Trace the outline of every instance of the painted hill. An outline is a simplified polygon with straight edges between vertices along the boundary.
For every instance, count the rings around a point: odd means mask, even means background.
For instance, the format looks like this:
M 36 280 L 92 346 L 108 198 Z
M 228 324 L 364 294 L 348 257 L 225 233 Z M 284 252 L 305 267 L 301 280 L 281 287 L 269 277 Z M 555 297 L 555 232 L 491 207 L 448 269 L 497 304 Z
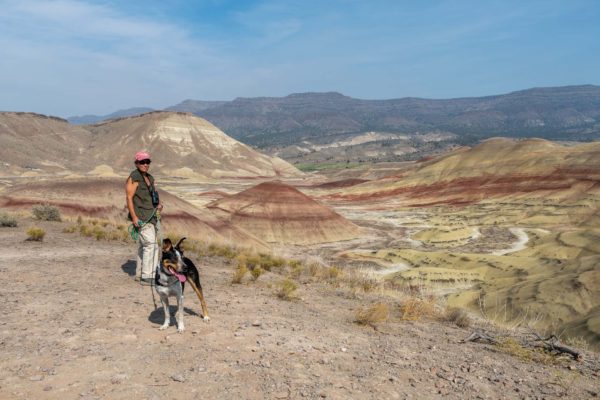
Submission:
M 97 160 L 96 164 L 105 164 L 109 159 L 116 168 L 125 170 L 133 168 L 132 155 L 139 149 L 149 149 L 155 162 L 152 167 L 152 171 L 158 171 L 176 176 L 227 177 L 272 177 L 301 175 L 298 170 L 283 160 L 267 156 L 231 138 L 206 120 L 190 114 L 170 112 L 152 112 L 140 116 L 124 118 L 86 127 L 95 135 L 93 157 Z
M 153 173 L 162 173 L 177 177 L 219 178 L 224 177 L 266 177 L 297 176 L 301 174 L 296 168 L 282 160 L 262 154 L 231 138 L 207 121 L 190 114 L 171 112 L 153 112 L 134 117 L 127 117 L 96 125 L 75 126 L 62 119 L 27 113 L 0 113 L 0 156 L 2 160 L 0 167 L 0 176 L 52 173 L 60 172 L 64 175 L 91 172 L 95 175 L 123 175 L 133 168 L 133 154 L 140 149 L 150 150 L 155 162 L 152 169 Z
M 207 207 L 220 215 L 226 215 L 233 225 L 249 232 L 267 242 L 297 244 L 301 245 L 355 239 L 359 234 L 359 228 L 329 208 L 315 201 L 291 186 L 275 181 L 260 184 L 237 194 L 210 203 Z
M 334 197 L 357 200 L 394 197 L 406 204 L 418 205 L 437 204 L 466 204 L 492 198 L 523 196 L 539 198 L 570 199 L 583 196 L 590 191 L 600 192 L 600 142 L 595 142 L 570 146 L 561 145 L 541 139 L 517 140 L 497 138 L 488 140 L 473 148 L 463 148 L 436 158 L 399 170 L 395 175 L 355 186 L 341 191 Z
M 411 268 L 397 273 L 394 279 L 401 281 L 459 282 L 464 279 L 469 283 L 447 296 L 448 304 L 484 311 L 488 315 L 506 314 L 511 323 L 529 323 L 536 319 L 539 325 L 550 331 L 583 338 L 596 347 L 600 346 L 600 270 L 600 222 L 598 215 L 600 208 L 600 142 L 596 142 L 567 146 L 543 140 L 516 140 L 496 138 L 488 140 L 473 148 L 462 148 L 445 155 L 397 170 L 394 175 L 348 187 L 330 190 L 329 197 L 383 210 L 393 218 L 395 211 L 412 218 L 401 221 L 408 231 L 405 238 L 413 242 L 403 242 L 387 250 L 379 250 L 374 257 L 405 263 Z M 494 247 L 503 242 L 503 235 L 511 238 L 513 246 L 497 252 Z
M 33 205 L 45 203 L 59 207 L 62 215 L 76 217 L 80 215 L 92 218 L 104 218 L 120 223 L 125 223 L 127 216 L 124 191 L 124 179 L 96 178 L 49 180 L 16 185 L 7 189 L 0 194 L 0 207 L 4 209 L 29 211 Z M 268 248 L 266 243 L 220 219 L 163 190 L 159 190 L 162 202 L 165 206 L 162 217 L 165 232 L 177 232 L 178 234 L 203 238 L 210 238 L 210 241 L 225 243 L 234 243 L 263 250 Z

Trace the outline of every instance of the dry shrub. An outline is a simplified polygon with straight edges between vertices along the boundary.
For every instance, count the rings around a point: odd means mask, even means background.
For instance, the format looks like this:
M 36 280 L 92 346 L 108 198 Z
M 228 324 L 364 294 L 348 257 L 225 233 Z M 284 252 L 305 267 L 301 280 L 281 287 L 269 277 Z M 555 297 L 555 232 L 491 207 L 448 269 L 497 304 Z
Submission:
M 547 365 L 557 364 L 557 359 L 540 347 L 536 348 L 530 348 L 523 345 L 513 337 L 509 337 L 500 341 L 495 345 L 498 350 L 504 353 L 506 353 L 525 361 L 531 361 Z
M 80 215 L 77 219 L 76 224 L 71 224 L 63 229 L 63 233 L 72 233 L 79 232 L 80 235 L 86 237 L 93 237 L 97 240 L 122 241 L 125 242 L 130 240 L 130 236 L 126 225 L 121 224 L 117 224 L 108 220 L 89 219 L 85 221 Z
M 26 232 L 28 236 L 27 240 L 34 241 L 43 241 L 43 240 L 45 236 L 45 231 L 41 228 L 35 227 L 31 227 Z
M 408 297 L 400 306 L 400 316 L 402 320 L 406 320 L 415 321 L 419 320 L 424 317 L 429 317 L 435 315 L 435 298 L 433 297 L 422 298 L 416 297 Z
M 261 267 L 265 270 L 270 271 L 274 268 L 279 268 L 283 267 L 286 263 L 284 259 L 280 257 L 276 257 L 269 254 L 260 253 L 258 262 Z
M 44 221 L 61 221 L 60 211 L 58 207 L 47 204 L 41 204 L 32 206 L 32 211 L 34 218 Z
M 311 277 L 316 277 L 320 275 L 321 275 L 321 271 L 325 268 L 319 262 L 313 261 L 308 264 L 307 269 L 308 272 Z
M 255 266 L 251 271 L 251 275 L 254 281 L 255 281 L 263 274 L 264 270 L 259 266 Z
M 9 214 L 4 212 L 0 212 L 0 227 L 17 227 L 17 219 L 13 216 Z
M 326 278 L 332 280 L 336 279 L 342 276 L 343 272 L 339 267 L 335 266 L 330 266 L 332 267 L 326 268 L 324 269 L 325 275 Z
M 291 268 L 289 273 L 292 278 L 297 279 L 302 275 L 304 269 L 302 264 L 300 263 L 291 263 L 289 264 Z
M 92 235 L 97 239 L 95 240 L 100 240 L 107 239 L 108 236 L 106 230 L 105 230 L 100 226 L 102 225 L 95 225 L 92 230 Z
M 378 323 L 384 322 L 388 319 L 389 315 L 389 308 L 387 304 L 383 303 L 376 303 L 371 306 L 366 308 L 362 308 L 357 311 L 355 318 L 355 322 L 359 324 L 364 325 L 374 326 Z
M 75 232 L 79 229 L 77 225 L 71 224 L 73 225 L 66 226 L 68 227 L 63 228 L 63 233 L 73 233 Z
M 239 253 L 233 248 L 231 246 L 212 243 L 208 246 L 207 251 L 207 255 L 212 256 L 222 257 L 231 260 L 235 258 Z
M 471 326 L 471 319 L 467 312 L 463 309 L 459 308 L 450 308 L 446 310 L 446 320 L 455 324 L 459 327 L 464 328 Z
M 590 349 L 590 343 L 584 338 L 580 336 L 575 336 L 577 337 L 566 337 L 563 342 L 569 346 L 582 350 L 587 351 Z
M 295 292 L 298 287 L 296 283 L 292 280 L 288 278 L 283 280 L 279 285 L 279 290 L 277 291 L 277 295 L 280 299 L 287 300 L 292 300 L 296 298 Z
M 349 287 L 354 290 L 365 293 L 370 292 L 382 287 L 383 283 L 376 278 L 368 275 L 360 271 L 352 271 L 343 275 L 343 282 Z
M 238 266 L 235 270 L 232 277 L 231 283 L 234 284 L 238 284 L 242 283 L 242 281 L 248 270 L 245 264 L 238 264 Z

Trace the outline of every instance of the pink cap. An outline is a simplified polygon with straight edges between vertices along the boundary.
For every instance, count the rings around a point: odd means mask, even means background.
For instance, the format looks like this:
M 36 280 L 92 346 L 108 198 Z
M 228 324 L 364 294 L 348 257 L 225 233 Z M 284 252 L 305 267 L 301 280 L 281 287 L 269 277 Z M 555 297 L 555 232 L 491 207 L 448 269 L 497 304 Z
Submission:
M 139 161 L 147 159 L 150 159 L 150 155 L 148 152 L 142 151 L 140 151 L 135 154 L 135 161 Z

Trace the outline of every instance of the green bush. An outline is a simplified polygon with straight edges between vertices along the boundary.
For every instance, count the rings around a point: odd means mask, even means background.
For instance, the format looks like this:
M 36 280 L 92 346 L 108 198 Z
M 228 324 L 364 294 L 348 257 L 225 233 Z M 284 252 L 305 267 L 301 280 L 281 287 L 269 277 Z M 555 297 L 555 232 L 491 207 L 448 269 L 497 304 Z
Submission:
M 39 220 L 46 221 L 61 221 L 60 211 L 58 207 L 48 204 L 39 204 L 41 205 L 36 205 L 32 207 L 32 212 L 34 217 Z
M 0 226 L 3 227 L 17 227 L 17 221 L 15 217 L 7 213 L 1 212 L 0 213 Z

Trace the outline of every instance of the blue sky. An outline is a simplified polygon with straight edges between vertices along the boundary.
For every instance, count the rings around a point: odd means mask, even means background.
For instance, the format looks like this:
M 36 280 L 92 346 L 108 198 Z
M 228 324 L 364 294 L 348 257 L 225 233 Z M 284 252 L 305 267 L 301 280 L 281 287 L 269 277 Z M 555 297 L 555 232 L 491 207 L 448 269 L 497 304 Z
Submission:
M 0 110 L 29 111 L 66 117 L 85 114 L 107 114 L 116 110 L 137 106 L 163 108 L 187 99 L 230 100 L 237 97 L 284 96 L 291 93 L 315 91 L 337 91 L 354 98 L 381 99 L 406 97 L 445 98 L 499 94 L 534 87 L 600 83 L 600 2 L 593 0 L 460 1 L 312 0 L 295 1 L 249 0 L 78 1 L 0 0 Z

